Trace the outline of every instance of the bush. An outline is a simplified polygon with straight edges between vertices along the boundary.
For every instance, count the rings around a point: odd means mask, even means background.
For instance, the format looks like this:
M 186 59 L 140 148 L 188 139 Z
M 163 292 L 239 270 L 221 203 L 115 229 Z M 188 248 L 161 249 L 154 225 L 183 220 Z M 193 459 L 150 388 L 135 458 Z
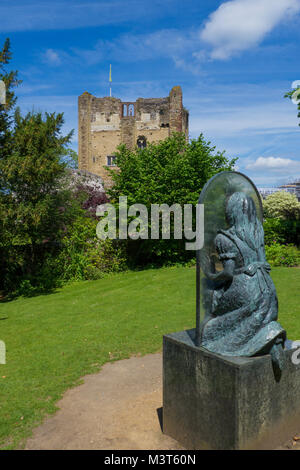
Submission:
M 273 243 L 286 244 L 292 244 L 298 246 L 300 245 L 300 220 L 285 220 L 277 218 L 267 218 L 264 222 L 265 244 L 268 245 L 272 245 Z
M 277 191 L 266 198 L 263 202 L 264 215 L 268 218 L 278 218 L 286 220 L 292 220 L 299 219 L 300 213 L 300 204 L 295 194 L 290 193 L 285 191 Z
M 64 281 L 91 280 L 101 278 L 105 273 L 118 272 L 126 268 L 126 258 L 123 246 L 118 246 L 114 240 L 99 240 L 96 235 L 96 231 L 97 221 L 90 217 L 81 216 L 68 229 L 62 241 L 61 249 L 58 257 L 56 261 L 56 266 L 60 273 L 60 278 Z
M 54 243 L 48 242 L 35 247 L 36 259 L 34 267 L 29 271 L 24 268 L 24 264 L 28 265 L 32 252 L 32 248 L 30 244 L 6 247 L 3 252 L 9 257 L 3 258 L 6 262 L 0 266 L 0 275 L 3 271 L 3 293 L 10 297 L 21 296 L 27 297 L 43 293 L 47 293 L 69 281 L 88 280 L 99 279 L 108 273 L 117 272 L 126 269 L 125 247 L 112 240 L 99 240 L 96 235 L 97 219 L 82 214 L 66 227 L 64 236 Z M 2 252 L 0 245 L 0 257 Z
M 267 261 L 273 266 L 284 266 L 289 267 L 296 266 L 300 265 L 300 250 L 296 247 L 290 244 L 288 245 L 282 245 L 278 243 L 274 243 L 271 245 L 266 245 L 265 248 Z

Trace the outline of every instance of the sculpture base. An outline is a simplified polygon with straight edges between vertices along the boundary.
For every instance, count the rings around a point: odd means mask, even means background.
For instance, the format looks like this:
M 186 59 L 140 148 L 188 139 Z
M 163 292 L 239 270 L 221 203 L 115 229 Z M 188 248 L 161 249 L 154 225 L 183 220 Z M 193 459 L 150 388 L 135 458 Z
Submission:
M 163 432 L 178 441 L 187 449 L 272 449 L 284 443 L 300 432 L 300 365 L 293 365 L 291 358 L 294 351 L 285 350 L 286 366 L 279 381 L 275 380 L 270 355 L 250 358 L 244 357 L 228 357 L 217 355 L 194 345 L 195 330 L 176 332 L 163 337 Z

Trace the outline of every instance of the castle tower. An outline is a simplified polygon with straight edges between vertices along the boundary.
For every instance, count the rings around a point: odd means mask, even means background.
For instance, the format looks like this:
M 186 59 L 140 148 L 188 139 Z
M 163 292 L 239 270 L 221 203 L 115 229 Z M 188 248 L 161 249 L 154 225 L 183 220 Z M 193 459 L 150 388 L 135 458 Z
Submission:
M 78 142 L 79 168 L 101 176 L 105 186 L 109 186 L 111 182 L 106 167 L 116 168 L 114 154 L 117 146 L 123 142 L 129 149 L 137 146 L 141 148 L 152 142 L 157 142 L 166 138 L 173 132 L 184 132 L 188 140 L 188 111 L 183 107 L 182 98 L 182 91 L 180 86 L 174 86 L 170 92 L 169 96 L 164 98 L 139 98 L 134 102 L 122 102 L 119 98 L 110 97 L 98 98 L 85 91 L 78 99 Z

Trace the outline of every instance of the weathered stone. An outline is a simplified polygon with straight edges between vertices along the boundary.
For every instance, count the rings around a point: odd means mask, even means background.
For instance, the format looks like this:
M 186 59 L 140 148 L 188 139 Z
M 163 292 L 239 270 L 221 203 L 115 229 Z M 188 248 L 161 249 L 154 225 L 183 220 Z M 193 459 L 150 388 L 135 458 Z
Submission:
M 163 431 L 189 449 L 270 449 L 284 443 L 300 431 L 300 366 L 294 365 L 291 360 L 292 350 L 284 350 L 286 365 L 278 382 L 275 378 L 270 355 L 255 357 L 227 357 L 215 354 L 203 348 L 194 346 L 195 330 L 188 330 L 164 336 L 163 361 Z
M 105 168 L 108 156 L 113 156 L 118 145 L 123 143 L 129 148 L 134 148 L 141 136 L 149 143 L 163 140 L 171 135 L 175 131 L 184 132 L 188 140 L 188 113 L 182 103 L 182 93 L 180 85 L 172 88 L 168 97 L 160 98 L 139 98 L 134 102 L 122 102 L 119 98 L 110 97 L 98 98 L 85 91 L 78 99 L 78 141 L 79 169 L 85 170 L 100 175 L 106 187 L 111 184 L 110 178 Z M 117 166 L 112 168 L 117 170 Z

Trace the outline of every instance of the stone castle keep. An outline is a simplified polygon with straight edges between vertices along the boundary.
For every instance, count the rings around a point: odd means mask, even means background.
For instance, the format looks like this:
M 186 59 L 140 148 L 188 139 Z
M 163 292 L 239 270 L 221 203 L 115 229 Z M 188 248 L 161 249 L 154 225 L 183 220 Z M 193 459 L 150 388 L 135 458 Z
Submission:
M 102 177 L 105 186 L 109 186 L 111 182 L 108 173 L 104 168 L 108 166 L 116 168 L 114 153 L 118 145 L 123 143 L 129 148 L 139 147 L 145 148 L 148 142 L 157 142 L 166 138 L 173 132 L 184 132 L 188 140 L 188 111 L 183 107 L 182 98 L 182 91 L 180 86 L 174 86 L 168 96 L 163 98 L 139 98 L 134 102 L 123 102 L 119 99 L 114 97 L 98 98 L 85 91 L 78 99 L 78 145 L 79 169 L 88 171 Z

